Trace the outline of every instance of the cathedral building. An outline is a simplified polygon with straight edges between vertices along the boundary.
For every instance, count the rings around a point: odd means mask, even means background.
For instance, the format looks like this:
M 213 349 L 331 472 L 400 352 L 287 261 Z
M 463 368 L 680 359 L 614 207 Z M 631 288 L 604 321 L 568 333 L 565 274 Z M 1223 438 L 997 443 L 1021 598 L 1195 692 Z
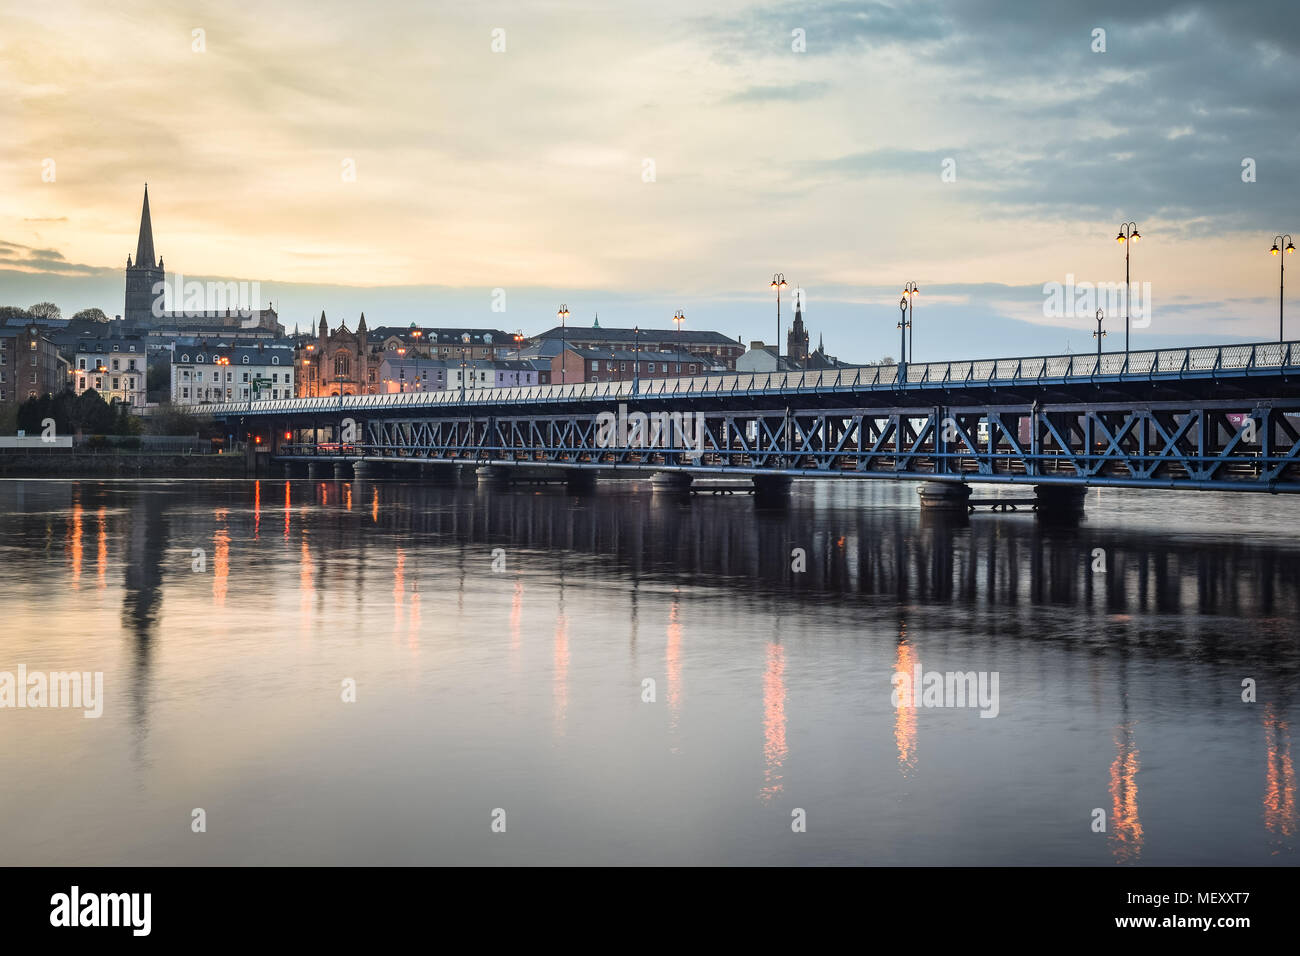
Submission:
M 345 320 L 332 334 L 322 311 L 316 336 L 295 337 L 295 397 L 313 397 L 347 395 L 376 394 L 379 390 L 379 368 L 382 356 L 374 351 L 369 344 L 366 321 L 363 312 L 355 332 L 347 329 Z
M 806 367 L 809 353 L 809 336 L 802 317 L 802 307 L 801 296 L 796 295 L 795 317 L 787 336 L 787 356 L 793 367 L 800 368 Z
M 155 255 L 148 190 L 146 183 L 135 257 L 127 256 L 124 313 L 125 324 L 143 330 L 157 330 L 183 334 L 219 334 L 224 330 L 261 330 L 279 337 L 285 335 L 274 308 L 252 308 L 253 302 L 239 303 L 231 301 L 248 283 L 209 283 L 212 300 L 197 308 L 187 307 L 192 286 L 195 295 L 202 299 L 202 284 L 176 282 L 186 287 L 173 289 L 173 304 L 180 306 L 179 310 L 165 311 L 161 309 L 167 275 L 162 257 Z M 156 301 L 160 307 L 157 314 L 154 308 Z

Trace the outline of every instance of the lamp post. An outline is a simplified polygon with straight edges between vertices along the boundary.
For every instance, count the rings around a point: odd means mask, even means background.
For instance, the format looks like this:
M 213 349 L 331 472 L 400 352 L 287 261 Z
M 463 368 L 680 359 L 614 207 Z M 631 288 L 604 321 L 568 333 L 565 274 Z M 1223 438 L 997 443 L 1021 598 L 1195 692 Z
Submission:
M 914 332 L 912 331 L 913 317 L 913 299 L 915 295 L 919 290 L 915 282 L 910 282 L 905 284 L 903 292 L 908 302 L 908 352 L 914 360 Z
M 567 319 L 569 312 L 566 304 L 561 304 L 557 314 L 561 321 L 562 334 L 561 335 L 561 381 L 562 387 L 566 382 L 566 360 L 565 356 L 566 346 L 565 340 Z
M 1097 331 L 1093 332 L 1093 337 L 1097 339 L 1097 371 L 1100 372 L 1100 368 L 1102 349 L 1102 344 L 1101 340 L 1107 333 L 1102 330 L 1102 324 L 1104 317 L 1103 312 L 1100 308 L 1096 310 Z
M 677 327 L 677 338 L 676 349 L 679 359 L 683 350 L 681 340 L 681 328 L 686 318 L 683 310 L 676 310 L 673 320 Z M 678 371 L 680 376 L 680 360 L 678 363 Z
M 1131 297 L 1130 270 L 1130 248 L 1133 243 L 1140 241 L 1141 237 L 1135 222 L 1126 222 L 1121 225 L 1116 240 L 1125 246 L 1126 279 L 1125 286 L 1125 351 L 1126 357 L 1130 347 L 1130 329 L 1131 311 L 1129 306 Z
M 900 386 L 906 382 L 906 372 L 907 332 L 911 325 L 908 319 L 909 300 L 905 294 L 900 300 L 901 315 L 897 326 L 900 330 L 900 357 L 898 375 L 898 379 Z
M 639 366 L 640 362 L 639 355 L 639 325 L 634 326 L 634 357 L 633 394 L 639 394 Z
M 1280 273 L 1279 312 L 1279 342 L 1285 341 L 1283 330 L 1284 278 L 1284 264 L 1286 255 L 1293 254 L 1295 249 L 1291 235 L 1276 235 L 1270 253 L 1279 257 Z
M 776 291 L 777 313 L 777 333 L 775 346 L 776 352 L 777 365 L 779 371 L 780 347 L 780 330 L 781 326 L 780 311 L 780 290 L 787 287 L 787 283 L 784 277 L 783 273 L 775 273 L 771 282 L 770 288 Z

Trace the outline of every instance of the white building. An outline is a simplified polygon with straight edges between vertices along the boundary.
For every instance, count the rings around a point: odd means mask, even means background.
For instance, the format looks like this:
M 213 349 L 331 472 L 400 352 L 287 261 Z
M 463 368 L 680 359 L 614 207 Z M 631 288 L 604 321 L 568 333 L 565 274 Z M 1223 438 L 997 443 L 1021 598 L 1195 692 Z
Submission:
M 78 341 L 70 377 L 77 395 L 89 390 L 96 390 L 106 402 L 115 400 L 138 407 L 146 404 L 147 382 L 147 363 L 146 348 L 141 338 L 108 338 Z
M 191 405 L 232 401 L 287 399 L 293 397 L 293 350 L 290 346 L 242 345 L 236 346 L 200 344 L 194 345 L 177 345 L 173 347 L 171 378 L 171 402 L 177 405 Z

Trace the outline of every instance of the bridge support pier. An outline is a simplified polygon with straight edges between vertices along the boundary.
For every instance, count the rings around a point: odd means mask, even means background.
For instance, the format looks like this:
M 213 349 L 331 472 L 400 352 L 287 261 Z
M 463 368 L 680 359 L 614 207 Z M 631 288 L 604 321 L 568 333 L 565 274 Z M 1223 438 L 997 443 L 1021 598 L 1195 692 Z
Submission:
M 375 469 L 373 463 L 358 459 L 353 464 L 353 475 L 355 480 L 359 482 L 369 480 L 375 477 Z
M 788 497 L 793 479 L 787 475 L 754 475 L 752 481 L 756 499 L 764 502 L 783 501 Z
M 309 479 L 319 479 L 324 478 L 326 473 L 327 463 L 314 461 L 307 464 L 307 475 Z
M 689 492 L 694 477 L 689 473 L 681 472 L 659 471 L 654 474 L 651 479 L 652 492 L 657 493 L 667 493 L 684 494 Z
M 503 466 L 489 465 L 477 468 L 475 473 L 479 484 L 497 487 L 504 487 L 510 485 L 510 470 Z
M 588 469 L 571 469 L 565 471 L 566 489 L 569 493 L 578 494 L 590 494 L 595 492 L 596 484 L 596 474 L 594 470 Z
M 970 487 L 963 483 L 925 481 L 917 489 L 922 510 L 936 512 L 959 512 L 964 513 L 968 511 L 968 501 L 972 492 Z
M 1076 522 L 1083 517 L 1086 488 L 1080 486 L 1064 485 L 1035 485 L 1034 489 L 1037 500 L 1037 515 L 1041 520 L 1060 522 Z
M 334 462 L 333 469 L 333 475 L 336 480 L 346 480 L 351 476 L 352 470 L 350 463 L 343 461 Z

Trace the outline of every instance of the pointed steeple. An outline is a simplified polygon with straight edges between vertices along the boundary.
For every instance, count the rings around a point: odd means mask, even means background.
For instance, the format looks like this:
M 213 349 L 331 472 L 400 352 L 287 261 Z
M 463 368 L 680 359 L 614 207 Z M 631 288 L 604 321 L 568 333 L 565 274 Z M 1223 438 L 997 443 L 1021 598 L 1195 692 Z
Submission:
M 598 329 L 600 328 L 599 324 L 598 313 L 595 313 L 595 320 L 593 328 Z
M 135 263 L 137 268 L 142 267 L 155 268 L 155 257 L 148 194 L 146 182 L 144 193 L 143 203 Z
M 358 334 L 364 336 L 367 331 L 367 327 L 364 312 L 362 312 L 360 318 L 357 330 Z
M 324 339 L 328 337 L 328 326 L 326 316 L 324 311 L 322 311 L 319 323 L 319 338 Z

